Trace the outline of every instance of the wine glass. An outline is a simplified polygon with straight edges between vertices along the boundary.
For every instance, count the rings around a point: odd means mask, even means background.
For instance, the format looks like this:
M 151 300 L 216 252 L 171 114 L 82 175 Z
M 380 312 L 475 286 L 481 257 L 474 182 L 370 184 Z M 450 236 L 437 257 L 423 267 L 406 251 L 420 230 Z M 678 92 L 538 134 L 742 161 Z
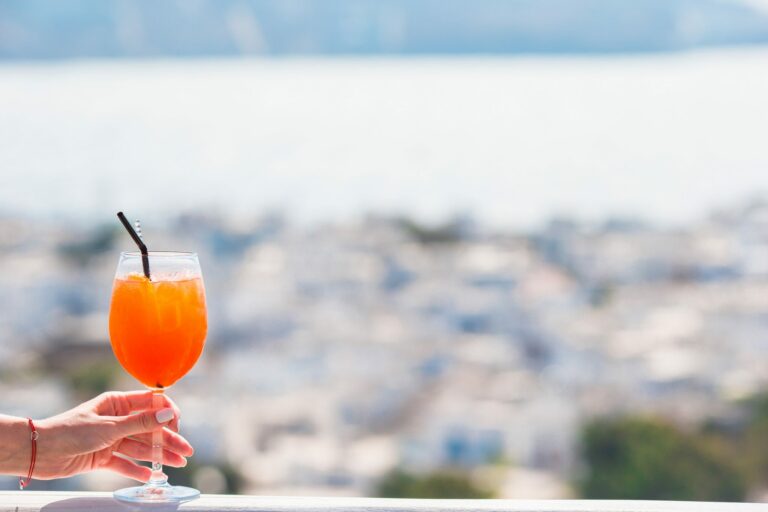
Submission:
M 120 256 L 115 277 L 110 308 L 109 328 L 111 344 L 116 357 L 125 370 L 153 392 L 153 407 L 164 408 L 163 392 L 187 373 L 195 364 L 202 352 L 207 334 L 207 314 L 203 278 L 196 253 L 174 252 L 148 252 L 151 280 L 142 273 L 142 255 L 138 252 L 123 252 Z M 162 428 L 152 433 L 152 476 L 147 484 L 115 491 L 115 499 L 133 503 L 160 503 L 189 501 L 199 496 L 199 490 L 181 486 L 171 486 L 162 470 L 163 459 Z

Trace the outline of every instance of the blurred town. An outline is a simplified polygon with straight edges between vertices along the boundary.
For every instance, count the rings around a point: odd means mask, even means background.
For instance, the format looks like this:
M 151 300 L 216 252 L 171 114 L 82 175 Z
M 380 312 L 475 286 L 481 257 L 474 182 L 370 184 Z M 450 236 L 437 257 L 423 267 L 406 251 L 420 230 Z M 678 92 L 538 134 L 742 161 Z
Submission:
M 456 468 L 486 483 L 498 497 L 554 498 L 579 495 L 574 484 L 584 472 L 583 428 L 592 419 L 627 414 L 660 417 L 683 429 L 738 419 L 738 404 L 768 386 L 768 200 L 754 200 L 714 213 L 685 228 L 655 227 L 630 218 L 590 222 L 558 217 L 534 232 L 502 232 L 461 216 L 436 226 L 404 218 L 369 217 L 337 225 L 297 226 L 276 213 L 246 220 L 214 215 L 183 215 L 163 226 L 143 225 L 151 249 L 197 250 L 204 270 L 211 328 L 205 351 L 195 370 L 168 392 L 183 408 L 182 432 L 197 449 L 186 471 L 170 473 L 177 483 L 190 482 L 206 492 L 367 495 L 380 493 L 383 480 Z M 60 412 L 106 389 L 140 388 L 115 362 L 108 340 L 107 320 L 112 278 L 120 250 L 131 250 L 130 240 L 110 218 L 90 226 L 3 216 L 0 225 L 0 412 L 39 418 Z M 34 483 L 40 488 L 113 489 L 122 482 L 107 474 L 97 473 L 63 481 Z M 0 487 L 13 488 L 14 480 L 3 478 Z

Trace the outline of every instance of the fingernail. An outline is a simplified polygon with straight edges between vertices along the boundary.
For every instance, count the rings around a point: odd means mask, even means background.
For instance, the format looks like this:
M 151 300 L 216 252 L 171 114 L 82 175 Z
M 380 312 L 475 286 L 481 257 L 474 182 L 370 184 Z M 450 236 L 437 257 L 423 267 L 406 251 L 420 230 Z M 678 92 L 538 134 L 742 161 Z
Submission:
M 158 423 L 164 423 L 168 422 L 173 418 L 174 414 L 172 408 L 166 408 L 160 410 L 156 412 L 155 416 Z

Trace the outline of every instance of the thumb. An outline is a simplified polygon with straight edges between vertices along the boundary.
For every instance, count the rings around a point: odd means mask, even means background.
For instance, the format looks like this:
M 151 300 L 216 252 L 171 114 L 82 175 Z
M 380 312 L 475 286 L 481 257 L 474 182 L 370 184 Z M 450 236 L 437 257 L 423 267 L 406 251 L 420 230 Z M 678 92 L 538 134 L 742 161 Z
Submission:
M 174 417 L 174 412 L 172 408 L 165 408 L 155 411 L 148 411 L 133 415 L 125 416 L 116 422 L 117 429 L 121 437 L 136 435 L 151 432 L 169 423 Z

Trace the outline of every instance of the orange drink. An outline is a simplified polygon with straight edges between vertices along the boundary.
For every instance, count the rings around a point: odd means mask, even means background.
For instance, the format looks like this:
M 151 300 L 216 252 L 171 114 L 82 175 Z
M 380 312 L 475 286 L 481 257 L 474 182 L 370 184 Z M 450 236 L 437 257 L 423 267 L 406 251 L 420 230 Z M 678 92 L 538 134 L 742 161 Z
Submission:
M 202 352 L 207 332 L 207 320 L 204 288 L 202 278 L 182 275 L 153 275 L 151 281 L 138 272 L 115 278 L 112 296 L 109 323 L 110 338 L 114 353 L 124 369 L 147 387 L 161 389 L 169 387 L 186 374 L 195 364 Z

